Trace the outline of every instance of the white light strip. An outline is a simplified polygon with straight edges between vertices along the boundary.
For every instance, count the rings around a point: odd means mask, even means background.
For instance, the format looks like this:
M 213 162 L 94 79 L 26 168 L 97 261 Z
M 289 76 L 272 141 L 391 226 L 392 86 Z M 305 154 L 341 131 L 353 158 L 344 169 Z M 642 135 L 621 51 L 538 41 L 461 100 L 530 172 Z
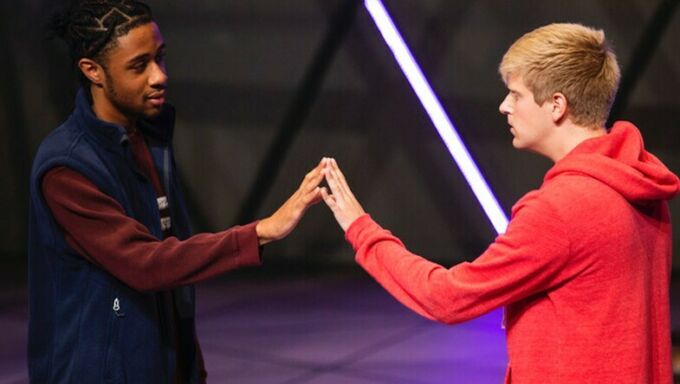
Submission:
M 409 82 L 456 163 L 460 169 L 497 233 L 504 233 L 508 223 L 508 219 L 499 204 L 451 122 L 393 22 L 380 0 L 364 0 L 364 5 L 370 14 Z

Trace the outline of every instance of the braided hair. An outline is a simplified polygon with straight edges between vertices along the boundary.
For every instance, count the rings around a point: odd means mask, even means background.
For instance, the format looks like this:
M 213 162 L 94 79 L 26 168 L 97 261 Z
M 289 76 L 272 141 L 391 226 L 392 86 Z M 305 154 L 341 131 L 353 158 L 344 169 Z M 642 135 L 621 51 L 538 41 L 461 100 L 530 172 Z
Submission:
M 74 67 L 81 58 L 87 58 L 97 61 L 103 66 L 103 59 L 108 51 L 116 46 L 117 38 L 123 36 L 136 27 L 153 21 L 151 11 L 148 5 L 136 0 L 71 0 L 63 10 L 54 14 L 48 25 L 48 36 L 53 38 L 57 37 L 62 39 L 66 42 Z M 86 86 L 90 81 L 78 70 L 81 83 Z

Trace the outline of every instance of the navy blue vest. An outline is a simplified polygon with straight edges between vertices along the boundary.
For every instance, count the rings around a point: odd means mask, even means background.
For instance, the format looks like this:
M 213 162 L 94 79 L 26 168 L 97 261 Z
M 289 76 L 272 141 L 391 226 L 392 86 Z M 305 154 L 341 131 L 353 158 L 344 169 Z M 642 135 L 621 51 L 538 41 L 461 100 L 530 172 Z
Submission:
M 41 193 L 41 180 L 46 171 L 58 166 L 66 166 L 84 175 L 102 191 L 120 203 L 126 214 L 144 224 L 155 237 L 162 238 L 156 195 L 150 182 L 138 171 L 123 128 L 97 119 L 92 111 L 88 97 L 81 88 L 76 98 L 76 108 L 72 115 L 43 141 L 34 160 L 30 183 L 29 254 L 29 323 L 28 362 L 31 382 L 42 383 L 170 383 L 175 372 L 176 351 L 169 346 L 168 321 L 165 314 L 173 312 L 164 306 L 159 293 L 141 293 L 129 287 L 104 270 L 89 262 L 68 246 Z M 174 235 L 182 240 L 191 234 L 184 202 L 177 179 L 171 141 L 174 122 L 174 109 L 168 105 L 156 120 L 141 122 L 139 127 L 147 139 L 152 157 L 169 201 Z M 184 287 L 173 290 L 179 321 L 182 360 L 187 362 L 191 382 L 198 382 L 199 373 L 194 326 L 194 287 Z

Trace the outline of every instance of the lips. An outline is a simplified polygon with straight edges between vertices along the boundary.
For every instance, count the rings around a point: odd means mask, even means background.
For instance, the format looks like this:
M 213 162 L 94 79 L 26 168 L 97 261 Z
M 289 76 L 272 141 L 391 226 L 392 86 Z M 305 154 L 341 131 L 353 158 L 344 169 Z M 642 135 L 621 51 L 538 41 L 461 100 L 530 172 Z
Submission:
M 164 96 L 165 92 L 156 92 L 146 96 L 146 99 L 153 105 L 157 107 L 159 107 L 163 105 L 165 101 L 165 97 Z

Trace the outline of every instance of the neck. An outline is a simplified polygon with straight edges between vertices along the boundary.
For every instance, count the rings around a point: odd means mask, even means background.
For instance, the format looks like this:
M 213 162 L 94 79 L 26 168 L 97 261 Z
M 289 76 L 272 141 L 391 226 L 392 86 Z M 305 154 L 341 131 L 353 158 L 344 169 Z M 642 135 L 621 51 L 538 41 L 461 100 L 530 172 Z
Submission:
M 545 155 L 554 162 L 557 162 L 565 156 L 581 143 L 586 140 L 605 135 L 607 132 L 604 127 L 599 127 L 593 128 L 574 124 L 568 121 L 557 128 L 559 133 L 556 135 L 555 146 Z
M 91 86 L 92 104 L 92 109 L 96 117 L 102 121 L 122 126 L 126 131 L 130 132 L 136 130 L 137 119 L 126 114 L 116 107 L 105 94 L 103 89 L 95 86 Z

